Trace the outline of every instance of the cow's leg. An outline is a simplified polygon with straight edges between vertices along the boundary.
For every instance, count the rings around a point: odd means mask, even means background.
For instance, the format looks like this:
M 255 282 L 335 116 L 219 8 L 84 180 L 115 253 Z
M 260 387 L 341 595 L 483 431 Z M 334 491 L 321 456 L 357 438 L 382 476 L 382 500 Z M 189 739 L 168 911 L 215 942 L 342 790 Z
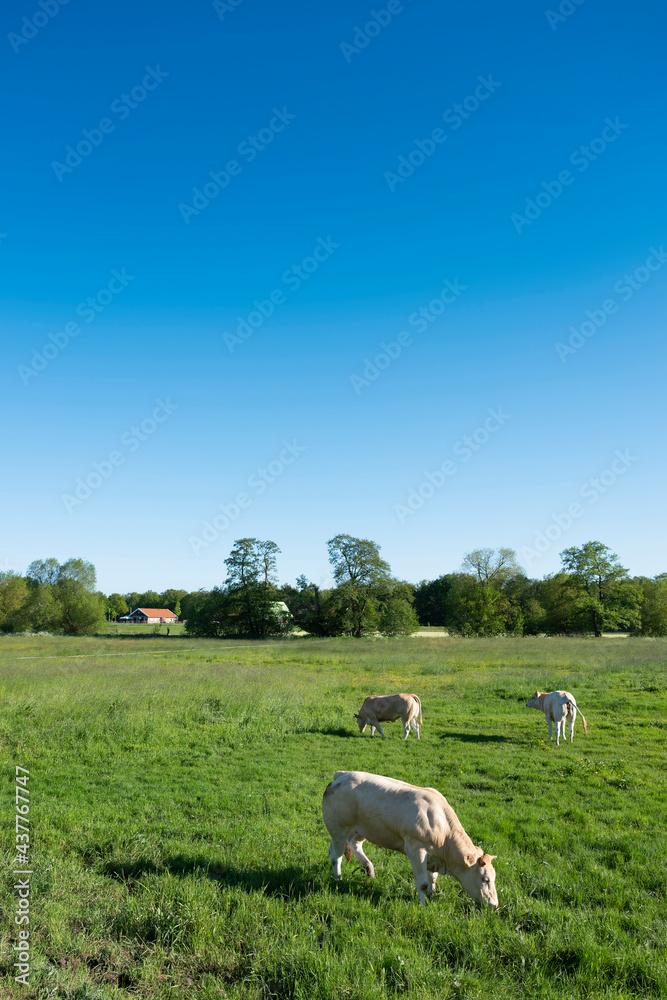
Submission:
M 571 712 L 570 721 L 570 742 L 573 742 L 574 730 L 577 711 L 574 707 Z
M 375 727 L 383 739 L 385 739 L 386 738 L 384 733 L 379 723 L 376 720 Z
M 329 848 L 329 855 L 331 860 L 333 875 L 339 881 L 342 877 L 341 865 L 343 856 L 345 851 L 346 838 L 344 833 L 337 833 L 331 840 Z
M 375 874 L 373 864 L 363 851 L 362 846 L 364 839 L 360 837 L 356 832 L 348 838 L 347 842 L 354 857 L 356 857 L 368 875 L 373 879 Z
M 410 721 L 404 722 L 404 739 L 407 740 L 409 736 L 410 730 L 410 722 L 408 722 Z
M 428 894 L 429 897 L 435 894 L 436 882 L 438 875 L 436 858 L 430 855 L 427 858 L 427 870 L 429 882 L 430 884 Z
M 373 737 L 375 733 L 375 726 L 371 724 L 370 727 L 370 733 L 371 737 Z
M 552 726 L 552 720 L 549 716 L 547 719 L 550 740 L 553 739 Z
M 432 884 L 430 874 L 427 869 L 428 852 L 422 845 L 412 844 L 405 844 L 405 852 L 410 862 L 414 876 L 420 904 L 425 904 L 426 898 L 426 894 L 431 888 Z
M 417 740 L 421 739 L 420 738 L 420 729 L 419 724 L 415 716 L 412 720 L 412 724 Z

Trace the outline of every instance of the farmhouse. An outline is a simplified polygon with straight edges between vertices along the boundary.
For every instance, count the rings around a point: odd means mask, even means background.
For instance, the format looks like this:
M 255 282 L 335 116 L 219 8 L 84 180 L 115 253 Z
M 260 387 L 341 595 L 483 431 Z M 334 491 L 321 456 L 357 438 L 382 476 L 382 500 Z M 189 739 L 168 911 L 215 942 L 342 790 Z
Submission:
M 171 611 L 167 609 L 143 608 L 138 608 L 127 615 L 120 617 L 118 621 L 125 622 L 150 624 L 163 623 L 174 623 L 178 621 L 178 617 Z

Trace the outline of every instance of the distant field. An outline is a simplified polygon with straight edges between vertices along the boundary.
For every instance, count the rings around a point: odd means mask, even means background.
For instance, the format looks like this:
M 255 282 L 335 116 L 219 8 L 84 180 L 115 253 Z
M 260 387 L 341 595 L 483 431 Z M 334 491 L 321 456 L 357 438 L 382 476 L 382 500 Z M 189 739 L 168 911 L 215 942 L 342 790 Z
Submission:
M 108 630 L 107 634 L 110 636 L 119 635 L 133 635 L 139 637 L 156 634 L 158 634 L 166 637 L 168 628 L 170 631 L 170 635 L 180 635 L 184 633 L 185 623 L 154 625 L 147 625 L 128 623 L 117 623 L 111 622 L 108 626 Z
M 667 640 L 543 639 L 362 641 L 299 639 L 261 643 L 174 639 L 0 637 L 0 750 L 7 791 L 2 803 L 3 861 L 0 997 L 75 1000 L 128 997 L 254 1000 L 378 1000 L 399 995 L 427 1000 L 450 998 L 611 998 L 667 996 L 667 896 L 663 862 L 667 851 Z M 436 787 L 446 795 L 474 842 L 497 856 L 498 913 L 480 912 L 451 878 L 440 878 L 434 902 L 419 908 L 407 858 L 367 845 L 378 874 L 371 882 L 354 863 L 343 866 L 343 883 L 331 880 L 321 795 L 336 769 L 362 769 Z M 10 946 L 14 941 L 14 765 L 30 769 L 32 967 L 29 987 L 14 983 Z M 353 714 L 368 693 L 419 693 L 424 713 L 423 739 L 402 741 L 400 724 L 387 725 L 388 740 L 359 736 Z M 578 718 L 574 744 L 550 745 L 544 717 L 523 704 L 536 688 L 572 690 L 589 723 L 587 739 Z

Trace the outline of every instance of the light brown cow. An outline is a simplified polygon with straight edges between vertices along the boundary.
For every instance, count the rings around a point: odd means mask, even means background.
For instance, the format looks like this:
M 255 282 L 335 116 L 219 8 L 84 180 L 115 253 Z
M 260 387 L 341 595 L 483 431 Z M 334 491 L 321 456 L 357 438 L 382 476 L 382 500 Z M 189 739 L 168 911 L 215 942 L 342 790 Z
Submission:
M 556 728 L 556 743 L 558 747 L 562 727 L 562 736 L 566 741 L 565 728 L 566 720 L 569 716 L 570 724 L 570 742 L 573 742 L 574 727 L 578 709 L 573 695 L 566 691 L 559 690 L 549 693 L 536 691 L 526 703 L 526 707 L 535 708 L 544 712 L 548 724 L 550 740 L 552 737 L 552 722 Z M 587 734 L 587 725 L 584 715 L 580 712 L 585 734 Z
M 329 851 L 334 877 L 340 880 L 342 856 L 357 858 L 370 877 L 374 877 L 374 867 L 361 848 L 365 840 L 384 848 L 405 853 L 411 864 L 420 903 L 433 895 L 438 874 L 447 874 L 454 878 L 475 901 L 497 909 L 498 901 L 495 886 L 494 858 L 473 844 L 461 825 L 454 811 L 440 792 L 433 788 L 424 788 L 379 775 L 353 771 L 338 771 L 324 792 L 323 801 L 324 822 L 331 836 Z
M 355 713 L 361 734 L 369 724 L 372 738 L 376 728 L 384 740 L 386 738 L 379 722 L 393 722 L 400 718 L 404 726 L 404 738 L 408 739 L 411 723 L 418 741 L 420 737 L 420 726 L 423 725 L 420 699 L 415 694 L 401 694 L 387 696 L 370 696 L 366 698 L 360 709 L 359 713 Z

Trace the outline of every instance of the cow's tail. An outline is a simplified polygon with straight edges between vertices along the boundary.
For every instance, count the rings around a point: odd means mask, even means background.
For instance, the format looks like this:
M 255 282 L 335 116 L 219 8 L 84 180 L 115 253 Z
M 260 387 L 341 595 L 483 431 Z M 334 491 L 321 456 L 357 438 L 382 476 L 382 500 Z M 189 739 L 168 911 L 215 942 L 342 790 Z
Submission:
M 587 726 L 585 718 L 580 710 L 575 703 L 568 701 L 568 714 L 572 715 L 576 712 L 578 712 L 581 718 L 584 730 L 585 735 L 587 735 Z
M 348 843 L 346 841 L 344 853 L 345 858 L 348 863 L 351 861 L 352 857 L 352 852 Z

